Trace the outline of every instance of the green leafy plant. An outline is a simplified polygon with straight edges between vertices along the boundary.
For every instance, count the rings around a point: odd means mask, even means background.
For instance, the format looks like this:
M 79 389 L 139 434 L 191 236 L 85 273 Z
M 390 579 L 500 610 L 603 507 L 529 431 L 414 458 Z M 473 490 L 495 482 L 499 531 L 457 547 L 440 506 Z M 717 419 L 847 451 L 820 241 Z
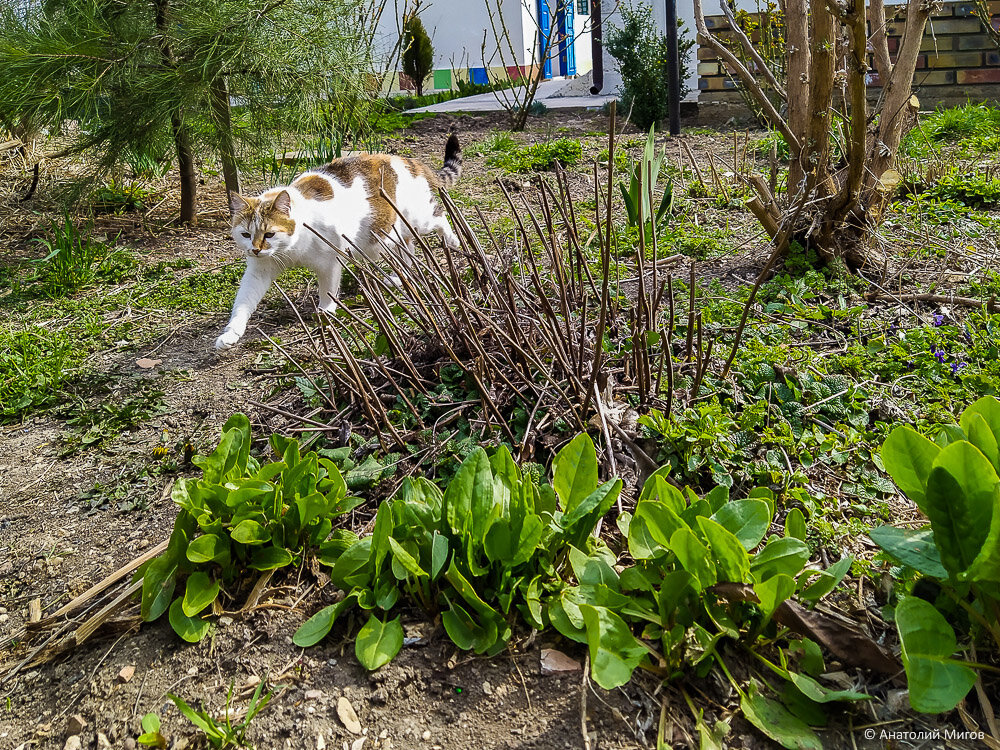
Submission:
M 552 169 L 557 161 L 564 167 L 572 166 L 578 163 L 582 157 L 582 146 L 578 140 L 563 138 L 546 142 L 511 148 L 505 152 L 495 152 L 487 158 L 487 165 L 498 167 L 512 173 L 524 173 L 534 171 L 544 171 Z
M 99 267 L 108 254 L 108 247 L 92 239 L 93 221 L 79 227 L 67 212 L 62 223 L 53 221 L 50 228 L 51 238 L 34 240 L 48 251 L 45 256 L 32 262 L 37 266 L 36 278 L 41 294 L 49 298 L 65 296 L 91 284 L 97 279 Z
M 668 115 L 667 41 L 665 35 L 656 27 L 650 4 L 640 3 L 634 8 L 624 5 L 618 9 L 621 15 L 621 27 L 611 26 L 605 32 L 605 48 L 618 62 L 623 82 L 621 89 L 622 110 L 636 126 L 644 130 L 657 125 Z M 694 45 L 681 20 L 678 24 L 678 43 L 680 62 L 681 100 L 689 93 L 683 82 L 689 77 L 686 61 Z
M 660 171 L 666 159 L 666 148 L 657 154 L 654 139 L 654 128 L 650 127 L 642 157 L 632 164 L 630 181 L 627 188 L 623 182 L 619 184 L 627 215 L 627 223 L 629 227 L 639 227 L 641 223 L 644 229 L 646 242 L 652 241 L 654 230 L 673 209 L 673 180 L 667 180 L 658 204 L 654 200 L 657 191 Z
M 481 447 L 471 452 L 443 492 L 424 478 L 406 479 L 397 494 L 379 507 L 372 536 L 358 541 L 337 555 L 323 555 L 320 560 L 332 566 L 331 580 L 349 593 L 344 600 L 319 611 L 302 626 L 294 637 L 296 645 L 309 646 L 321 640 L 345 611 L 356 608 L 371 612 L 356 641 L 356 655 L 362 664 L 372 670 L 390 660 L 403 644 L 400 620 L 387 617 L 402 597 L 441 619 L 448 636 L 461 648 L 494 655 L 504 648 L 519 617 L 539 628 L 544 627 L 543 598 L 549 589 L 558 587 L 571 555 L 587 555 L 602 546 L 590 535 L 598 520 L 616 500 L 622 484 L 616 479 L 598 485 L 596 453 L 590 438 L 582 434 L 556 456 L 553 485 L 538 485 L 523 475 L 503 446 L 490 458 Z
M 972 640 L 991 639 L 994 649 L 1000 649 L 1000 455 L 1000 401 L 990 396 L 978 400 L 963 412 L 959 425 L 945 427 L 933 442 L 905 425 L 892 431 L 882 447 L 882 461 L 899 488 L 914 501 L 930 521 L 929 527 L 914 530 L 883 526 L 873 530 L 869 536 L 896 561 L 939 583 L 944 594 L 967 615 Z M 976 672 L 967 664 L 952 658 L 959 645 L 952 626 L 935 606 L 913 596 L 905 596 L 896 607 L 896 619 L 908 681 L 911 705 L 918 711 L 934 713 L 950 710 L 968 693 L 976 679 Z
M 136 740 L 138 744 L 151 747 L 162 748 L 167 748 L 167 743 L 166 739 L 160 732 L 161 723 L 157 714 L 153 713 L 146 713 L 141 720 L 141 725 L 143 732 Z
M 141 616 L 149 622 L 169 611 L 170 626 L 184 639 L 196 643 L 208 633 L 210 624 L 205 615 L 221 606 L 219 598 L 225 589 L 230 596 L 248 571 L 271 571 L 295 564 L 311 551 L 335 549 L 349 533 L 340 531 L 331 538 L 333 518 L 353 510 L 362 500 L 347 497 L 346 485 L 335 463 L 312 452 L 300 456 L 298 443 L 272 434 L 270 445 L 281 460 L 261 465 L 250 454 L 250 424 L 245 416 L 237 413 L 224 424 L 220 444 L 210 456 L 195 456 L 192 461 L 204 471 L 201 480 L 182 479 L 173 487 L 172 498 L 181 508 L 165 552 L 139 570 L 143 580 Z M 184 591 L 173 596 L 183 580 Z
M 251 722 L 268 704 L 272 696 L 272 690 L 262 695 L 262 690 L 266 681 L 262 680 L 257 686 L 249 701 L 244 717 L 239 723 L 233 724 L 231 706 L 233 691 L 233 683 L 229 688 L 222 722 L 216 721 L 206 709 L 196 710 L 192 708 L 183 700 L 172 693 L 168 693 L 169 699 L 174 703 L 184 716 L 203 732 L 209 744 L 214 748 L 222 749 L 233 747 L 241 748 L 248 747 L 245 736 Z
M 135 181 L 127 182 L 112 178 L 92 192 L 91 199 L 91 204 L 95 213 L 113 213 L 117 214 L 129 212 L 145 210 L 155 197 L 155 195 Z
M 670 484 L 666 467 L 646 481 L 634 514 L 622 513 L 617 520 L 633 563 L 622 568 L 606 545 L 591 535 L 596 522 L 616 501 L 622 485 L 618 479 L 599 484 L 596 451 L 588 435 L 578 435 L 555 456 L 552 484 L 536 484 L 523 475 L 503 446 L 491 458 L 479 447 L 464 462 L 443 492 L 424 479 L 406 479 L 397 494 L 378 509 L 373 534 L 322 560 L 332 566 L 331 581 L 348 592 L 343 600 L 317 611 L 296 633 L 293 641 L 302 648 L 318 643 L 348 611 L 369 612 L 355 642 L 356 657 L 367 669 L 377 669 L 395 656 L 404 641 L 398 608 L 405 602 L 440 618 L 448 636 L 460 648 L 490 655 L 503 650 L 518 622 L 540 630 L 549 627 L 589 648 L 593 680 L 608 689 L 624 684 L 640 666 L 668 678 L 692 667 L 703 674 L 720 660 L 716 647 L 722 638 L 755 640 L 767 629 L 770 618 L 792 596 L 815 603 L 837 585 L 853 562 L 847 556 L 825 571 L 805 567 L 811 553 L 803 540 L 805 521 L 794 513 L 784 536 L 764 539 L 774 517 L 774 498 L 768 489 L 757 489 L 745 500 L 730 501 L 727 488 L 718 487 L 703 498 Z M 806 703 L 867 698 L 862 693 L 832 691 L 793 670 L 783 655 L 780 665 L 767 666 L 804 692 Z M 777 704 L 783 720 L 796 720 Z

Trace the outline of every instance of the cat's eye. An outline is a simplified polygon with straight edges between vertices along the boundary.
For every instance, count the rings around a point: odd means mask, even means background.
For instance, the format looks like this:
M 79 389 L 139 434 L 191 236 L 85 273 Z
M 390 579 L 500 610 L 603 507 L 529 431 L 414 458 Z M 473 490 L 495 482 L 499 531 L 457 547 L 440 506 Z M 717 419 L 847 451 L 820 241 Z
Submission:
M 251 236 L 252 235 L 248 232 L 243 232 L 242 235 L 245 238 L 250 238 Z
M 273 232 L 268 232 L 264 234 L 265 239 L 270 239 L 274 237 L 275 233 Z

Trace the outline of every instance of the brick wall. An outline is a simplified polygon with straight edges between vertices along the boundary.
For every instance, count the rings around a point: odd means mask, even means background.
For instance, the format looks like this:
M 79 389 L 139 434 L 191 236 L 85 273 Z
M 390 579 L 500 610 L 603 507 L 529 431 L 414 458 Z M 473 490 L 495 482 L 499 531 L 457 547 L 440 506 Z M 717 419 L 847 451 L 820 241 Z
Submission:
M 932 109 L 939 105 L 951 106 L 969 101 L 1000 100 L 1000 53 L 976 16 L 973 4 L 965 2 L 946 2 L 940 10 L 933 14 L 925 31 L 913 86 L 924 109 Z M 698 48 L 699 101 L 740 104 L 742 99 L 713 51 L 705 47 Z M 889 54 L 894 59 L 904 26 L 902 6 L 886 6 Z M 706 17 L 709 28 L 724 40 L 731 35 L 725 16 Z M 877 96 L 881 84 L 873 67 L 868 74 L 869 96 Z M 989 3 L 994 28 L 1000 28 L 1000 0 Z

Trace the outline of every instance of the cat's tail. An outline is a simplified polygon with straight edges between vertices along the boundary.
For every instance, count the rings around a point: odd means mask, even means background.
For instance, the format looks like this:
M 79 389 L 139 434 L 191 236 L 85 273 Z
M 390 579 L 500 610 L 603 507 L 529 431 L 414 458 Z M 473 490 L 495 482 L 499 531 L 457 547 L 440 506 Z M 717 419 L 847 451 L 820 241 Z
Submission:
M 444 161 L 443 167 L 437 173 L 444 187 L 450 187 L 454 185 L 462 175 L 462 163 L 461 148 L 456 134 L 451 134 L 446 142 Z

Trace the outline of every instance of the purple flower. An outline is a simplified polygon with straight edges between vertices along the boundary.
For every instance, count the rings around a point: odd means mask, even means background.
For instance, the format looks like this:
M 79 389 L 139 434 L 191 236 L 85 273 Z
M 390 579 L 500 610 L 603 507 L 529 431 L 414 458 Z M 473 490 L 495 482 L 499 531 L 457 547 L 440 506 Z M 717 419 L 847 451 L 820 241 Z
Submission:
M 935 314 L 933 317 L 933 325 L 937 327 L 941 326 L 944 322 L 944 318 L 943 314 Z
M 938 362 L 943 364 L 945 359 L 946 353 L 942 350 L 938 350 L 933 353 Z
M 966 366 L 966 363 L 958 361 L 951 363 L 951 369 L 952 375 L 957 375 L 960 370 Z

